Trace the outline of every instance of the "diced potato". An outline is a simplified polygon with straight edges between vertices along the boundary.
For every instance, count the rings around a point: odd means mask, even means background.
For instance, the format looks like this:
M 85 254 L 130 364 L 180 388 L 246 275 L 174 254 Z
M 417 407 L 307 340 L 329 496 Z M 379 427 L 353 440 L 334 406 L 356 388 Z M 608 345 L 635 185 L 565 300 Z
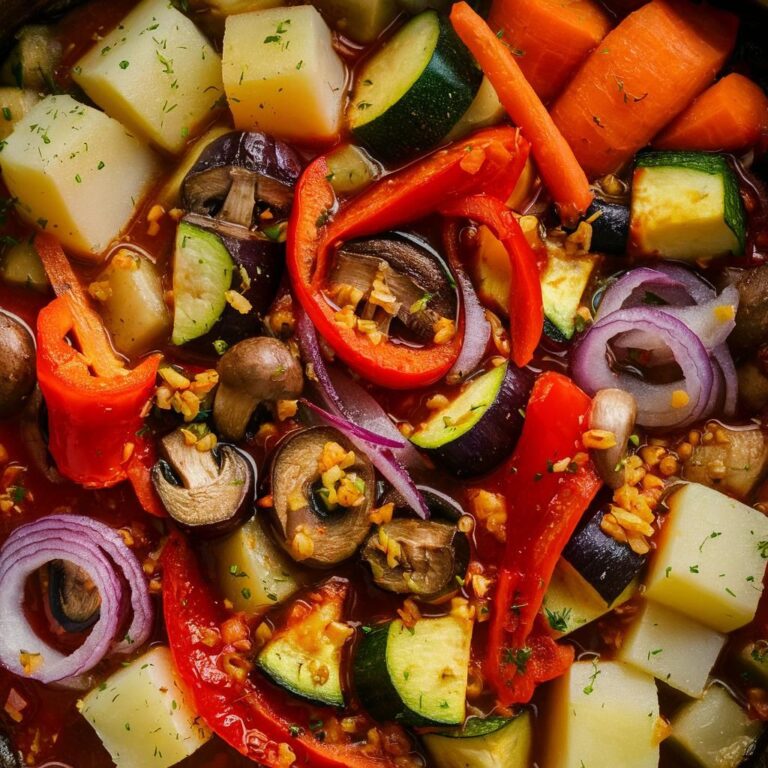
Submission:
M 750 719 L 744 709 L 736 703 L 722 686 L 713 683 L 708 689 L 702 699 L 685 705 L 676 713 L 671 722 L 672 730 L 670 742 L 691 761 L 702 768 L 737 768 L 741 763 L 747 751 L 764 728 L 760 721 Z
M 338 31 L 353 40 L 360 43 L 371 43 L 394 20 L 400 10 L 395 0 L 316 0 L 314 4 Z
M 119 250 L 107 267 L 96 279 L 92 292 L 98 301 L 98 307 L 117 350 L 129 356 L 137 356 L 150 350 L 170 334 L 170 314 L 165 302 L 162 285 L 155 265 L 145 257 L 134 251 L 123 248 Z
M 220 57 L 192 21 L 166 0 L 144 0 L 114 29 L 85 54 L 73 69 L 73 77 L 93 101 L 138 134 L 168 152 L 177 153 L 183 149 L 188 139 L 211 116 L 211 110 L 223 94 Z
M 493 86 L 487 77 L 484 77 L 477 93 L 471 105 L 449 133 L 445 140 L 452 141 L 457 140 L 470 133 L 481 128 L 494 125 L 502 121 L 506 113 Z
M 669 500 L 670 512 L 657 540 L 657 549 L 646 577 L 646 596 L 670 607 L 720 632 L 729 632 L 748 623 L 753 618 L 762 590 L 763 578 L 768 560 L 768 518 L 756 510 L 702 485 L 689 484 L 672 495 Z
M 47 291 L 51 287 L 41 260 L 33 244 L 29 238 L 8 247 L 3 254 L 0 272 L 3 281 L 10 285 L 27 288 L 43 292 Z
M 577 662 L 561 677 L 552 684 L 545 712 L 546 758 L 540 763 L 547 768 L 599 768 L 603 766 L 620 766 L 624 768 L 657 768 L 659 759 L 658 741 L 654 736 L 659 710 L 656 686 L 653 678 L 617 661 L 603 662 L 596 660 Z
M 22 218 L 52 233 L 68 248 L 87 258 L 97 261 L 110 244 L 127 226 L 159 172 L 157 158 L 117 121 L 65 95 L 46 96 L 17 125 L 0 156 L 0 165 L 5 183 L 11 194 L 18 199 L 17 208 Z
M 635 618 L 622 644 L 619 654 L 621 660 L 658 679 L 692 697 L 701 697 L 710 673 L 726 641 L 726 636 L 707 628 L 685 616 L 648 600 Z
M 177 680 L 169 648 L 157 646 L 115 673 L 99 686 L 85 696 L 80 707 L 81 713 L 93 727 L 118 768 L 168 768 L 193 753 L 211 738 L 211 733 L 193 709 L 187 696 Z
M 230 535 L 212 544 L 219 584 L 224 596 L 232 602 L 235 610 L 251 614 L 260 612 L 289 598 L 306 583 L 305 577 L 294 561 L 274 543 L 259 517 L 254 517 Z
M 287 8 L 279 8 L 227 17 L 223 55 L 224 85 L 236 128 L 248 130 L 257 129 L 281 138 L 296 140 L 320 140 L 333 138 L 339 132 L 346 79 L 345 65 L 333 49 L 331 32 L 317 10 L 311 4 Z
M 39 100 L 38 94 L 34 91 L 8 87 L 0 87 L 0 140 L 5 139 L 10 135 L 16 125 L 21 119 Z

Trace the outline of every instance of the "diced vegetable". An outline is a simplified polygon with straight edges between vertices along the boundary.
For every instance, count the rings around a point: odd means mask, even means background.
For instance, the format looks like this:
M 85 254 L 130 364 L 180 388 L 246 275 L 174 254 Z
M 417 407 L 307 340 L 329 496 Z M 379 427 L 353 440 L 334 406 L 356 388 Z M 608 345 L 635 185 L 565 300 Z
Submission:
M 422 739 L 437 768 L 529 768 L 531 761 L 533 734 L 531 712 L 524 711 L 512 718 L 492 717 L 484 719 L 474 717 L 468 720 L 465 727 L 451 731 L 441 731 L 425 734 Z
M 121 249 L 111 260 L 108 266 L 97 278 L 94 288 L 100 312 L 117 350 L 129 356 L 140 355 L 154 348 L 167 337 L 170 330 L 170 318 L 157 268 L 148 258 L 128 249 Z
M 18 41 L 0 70 L 0 81 L 5 84 L 34 91 L 51 93 L 56 91 L 54 76 L 62 57 L 62 45 L 55 36 L 51 27 L 40 25 L 31 25 L 22 28 L 17 34 Z
M 586 213 L 586 219 L 590 222 L 592 230 L 591 250 L 602 253 L 621 255 L 626 252 L 630 225 L 630 210 L 628 206 L 620 203 L 609 202 L 596 197 Z
M 344 606 L 349 587 L 348 582 L 338 579 L 333 579 L 314 591 L 310 604 L 303 601 L 295 605 L 289 617 L 287 626 L 279 629 L 260 652 L 258 658 L 258 666 L 280 686 L 297 695 L 317 702 L 335 706 L 343 706 L 341 658 L 343 646 L 353 632 L 346 624 L 341 623 Z
M 689 761 L 700 768 L 737 768 L 754 742 L 763 731 L 764 725 L 758 720 L 751 719 L 746 712 L 729 694 L 723 686 L 714 683 L 707 690 L 703 698 L 685 705 L 672 717 L 670 744 Z
M 284 5 L 285 0 L 204 0 L 204 4 L 210 8 L 214 14 L 221 16 L 226 16 L 280 7 Z
M 187 695 L 177 679 L 169 650 L 164 646 L 157 646 L 118 671 L 84 697 L 80 709 L 81 713 L 94 728 L 118 768 L 135 768 L 139 766 L 170 767 L 194 752 L 211 738 L 210 732 L 191 707 Z
M 565 559 L 561 558 L 553 574 L 552 579 L 545 595 L 542 607 L 542 614 L 554 636 L 560 637 L 568 634 L 599 618 L 630 599 L 637 590 L 639 583 L 638 579 L 632 580 L 612 602 L 608 603 L 582 575 Z
M 319 13 L 312 5 L 287 8 L 278 8 L 227 17 L 223 54 L 224 85 L 236 128 L 247 130 L 257 129 L 276 137 L 306 141 L 331 139 L 338 133 L 345 90 L 346 74 L 344 64 L 333 49 L 331 32 Z
M 377 157 L 387 161 L 398 162 L 430 149 L 446 135 L 471 105 L 480 86 L 482 75 L 445 17 L 433 11 L 425 11 L 407 23 L 363 64 L 356 77 L 355 87 L 347 113 L 347 121 L 354 136 Z
M 664 0 L 653 0 L 623 20 L 597 47 L 560 96 L 552 109 L 554 122 L 570 145 L 588 176 L 595 177 L 615 171 L 621 167 L 710 83 L 733 49 L 738 23 L 736 16 L 709 6 L 701 6 L 682 0 L 673 4 Z
M 229 535 L 212 543 L 211 548 L 216 564 L 217 582 L 224 596 L 231 601 L 235 610 L 251 615 L 289 599 L 305 582 L 305 577 L 292 559 L 276 545 L 267 531 L 261 518 L 256 516 Z
M 127 226 L 156 176 L 158 168 L 155 156 L 125 130 L 121 124 L 97 110 L 79 103 L 67 95 L 46 97 L 31 109 L 17 125 L 0 156 L 3 179 L 12 195 L 18 199 L 17 208 L 22 218 L 52 233 L 66 246 L 86 258 L 97 260 L 110 244 Z
M 501 123 L 506 113 L 491 82 L 487 77 L 484 77 L 473 101 L 467 110 L 453 127 L 447 137 L 445 141 L 455 141 L 479 129 Z
M 691 697 L 701 697 L 712 669 L 726 641 L 726 637 L 685 616 L 649 600 L 634 619 L 618 653 L 621 660 L 681 691 Z
M 729 632 L 747 623 L 753 618 L 760 597 L 768 555 L 768 518 L 756 510 L 702 485 L 690 484 L 672 494 L 669 500 L 670 511 L 657 539 L 657 548 L 646 578 L 646 597 L 660 602 L 720 632 Z
M 190 19 L 165 0 L 143 0 L 114 30 L 99 41 L 73 68 L 73 77 L 91 99 L 111 115 L 152 143 L 171 153 L 178 153 L 206 119 L 223 93 L 220 57 Z
M 382 173 L 381 167 L 369 156 L 365 150 L 352 144 L 343 144 L 328 155 L 327 160 L 331 185 L 336 193 L 340 195 L 348 195 L 357 193 L 377 179 Z
M 15 126 L 21 119 L 39 100 L 38 94 L 34 91 L 11 87 L 0 87 L 0 140 L 6 139 L 12 132 Z
M 33 289 L 39 291 L 47 291 L 51 286 L 39 256 L 32 242 L 24 240 L 7 247 L 3 254 L 0 269 L 3 281 L 11 285 Z
M 499 30 L 503 40 L 518 59 L 520 67 L 527 80 L 542 100 L 547 102 L 556 97 L 592 51 L 611 29 L 611 20 L 599 3 L 592 0 L 580 0 L 564 3 L 560 0 L 495 0 L 488 22 L 492 30 Z
M 736 152 L 754 145 L 768 126 L 768 98 L 760 86 L 741 74 L 731 73 L 706 90 L 654 140 L 654 146 L 662 149 Z
M 315 5 L 338 31 L 344 35 L 359 43 L 369 43 L 375 40 L 378 36 L 395 18 L 398 12 L 397 3 L 393 0 L 316 0 Z
M 211 330 L 227 305 L 226 294 L 231 285 L 234 268 L 234 264 L 226 247 L 216 234 L 182 220 L 177 231 L 173 267 L 174 312 L 172 344 L 180 345 L 199 337 Z
M 730 254 L 739 255 L 744 251 L 746 220 L 736 177 L 724 156 L 690 152 L 658 152 L 639 155 L 634 173 L 631 210 L 631 250 L 638 254 L 685 260 L 699 260 Z
M 597 264 L 597 257 L 590 255 L 566 255 L 554 249 L 548 249 L 547 264 L 541 275 L 542 297 L 545 316 L 565 339 L 571 339 L 575 331 L 577 312 L 581 304 L 582 298 L 593 271 Z
M 473 624 L 470 620 L 449 615 L 441 618 L 422 618 L 409 627 L 399 620 L 374 628 L 362 639 L 354 658 L 354 679 L 358 694 L 366 707 L 375 717 L 415 724 L 437 724 L 456 725 L 462 723 L 465 717 L 467 679 Z
M 751 684 L 756 683 L 764 687 L 768 684 L 768 643 L 763 640 L 755 642 L 749 642 L 744 644 L 737 657 L 739 663 L 743 668 L 742 676 L 745 681 Z
M 545 713 L 546 759 L 541 763 L 549 768 L 585 768 L 614 765 L 624 768 L 658 768 L 659 746 L 654 734 L 659 708 L 655 680 L 620 662 L 594 660 L 575 662 L 566 673 L 553 683 Z

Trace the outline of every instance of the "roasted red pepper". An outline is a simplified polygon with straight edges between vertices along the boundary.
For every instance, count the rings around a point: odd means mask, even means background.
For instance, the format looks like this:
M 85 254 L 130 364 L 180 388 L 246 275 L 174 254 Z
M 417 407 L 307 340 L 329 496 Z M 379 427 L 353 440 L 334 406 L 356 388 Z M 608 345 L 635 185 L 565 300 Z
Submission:
M 513 213 L 501 200 L 485 195 L 477 195 L 450 202 L 441 208 L 443 215 L 469 218 L 480 224 L 485 224 L 504 246 L 509 257 L 512 277 L 509 311 L 512 360 L 519 366 L 525 366 L 530 362 L 542 334 L 544 319 L 541 286 L 536 257 Z
M 349 743 L 327 743 L 316 739 L 308 725 L 308 710 L 304 707 L 291 709 L 297 718 L 290 720 L 279 713 L 270 698 L 267 686 L 256 686 L 247 675 L 239 680 L 223 670 L 224 660 L 233 655 L 233 648 L 221 640 L 218 629 L 229 616 L 203 578 L 194 554 L 180 534 L 173 533 L 162 554 L 164 616 L 170 647 L 177 670 L 193 698 L 196 711 L 217 735 L 245 756 L 269 768 L 279 768 L 286 764 L 285 755 L 280 756 L 280 744 L 285 744 L 296 755 L 296 764 L 313 768 L 395 768 L 395 759 L 368 753 L 362 746 Z M 321 719 L 327 710 L 313 706 L 313 717 Z
M 538 378 L 528 403 L 523 431 L 514 454 L 504 469 L 506 498 L 508 508 L 506 549 L 499 572 L 485 668 L 487 678 L 494 687 L 501 703 L 507 705 L 529 701 L 537 684 L 560 676 L 573 660 L 573 648 L 556 644 L 537 618 L 555 567 L 563 549 L 583 514 L 602 484 L 588 457 L 581 461 L 573 460 L 578 453 L 584 454 L 582 435 L 591 399 L 565 376 L 547 371 Z
M 356 197 L 337 214 L 333 215 L 336 199 L 328 178 L 328 165 L 321 156 L 308 166 L 298 184 L 288 234 L 288 267 L 294 293 L 322 336 L 345 363 L 363 376 L 383 386 L 400 389 L 426 386 L 438 380 L 450 369 L 461 348 L 462 327 L 450 343 L 416 348 L 386 340 L 375 345 L 366 335 L 334 322 L 335 310 L 322 293 L 331 250 L 340 242 L 353 237 L 375 234 L 434 213 L 451 199 L 481 193 L 494 194 L 506 200 L 516 184 L 528 156 L 529 146 L 516 129 L 504 127 L 479 132 L 471 137 L 387 177 Z
M 142 411 L 152 394 L 160 355 L 149 356 L 132 370 L 127 369 L 123 360 L 114 353 L 107 333 L 98 314 L 92 309 L 58 242 L 48 234 L 37 235 L 35 243 L 58 297 L 40 311 L 37 323 L 37 377 L 48 410 L 49 448 L 59 470 L 66 477 L 86 487 L 99 488 L 113 485 L 127 478 L 127 465 L 137 446 L 137 433 L 142 425 Z M 73 337 L 80 349 L 67 341 Z

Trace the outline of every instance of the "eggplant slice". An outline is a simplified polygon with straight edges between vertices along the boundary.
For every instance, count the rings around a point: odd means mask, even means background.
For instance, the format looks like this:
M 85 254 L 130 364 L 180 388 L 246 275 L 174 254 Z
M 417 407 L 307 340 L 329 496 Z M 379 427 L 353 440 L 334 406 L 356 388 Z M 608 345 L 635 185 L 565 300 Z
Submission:
M 362 543 L 371 527 L 369 516 L 376 497 L 375 472 L 369 459 L 355 450 L 346 438 L 337 430 L 326 427 L 314 427 L 290 434 L 279 446 L 272 462 L 270 479 L 273 502 L 273 515 L 279 541 L 294 559 L 313 567 L 330 567 L 351 557 Z M 343 470 L 359 489 L 361 497 L 354 506 L 329 508 L 326 504 L 319 463 L 327 443 L 338 443 L 345 452 L 354 452 L 354 462 Z M 312 542 L 304 552 L 297 551 L 297 533 L 304 542 Z

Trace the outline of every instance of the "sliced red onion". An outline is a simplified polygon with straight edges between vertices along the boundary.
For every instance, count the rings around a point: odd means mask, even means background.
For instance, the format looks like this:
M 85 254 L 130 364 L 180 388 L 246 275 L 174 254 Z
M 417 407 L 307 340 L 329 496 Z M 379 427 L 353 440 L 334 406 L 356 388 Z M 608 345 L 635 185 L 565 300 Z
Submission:
M 600 303 L 596 316 L 598 320 L 615 311 L 636 306 L 650 306 L 648 299 L 648 293 L 674 306 L 689 305 L 696 303 L 685 286 L 671 276 L 655 269 L 644 267 L 627 272 L 614 283 L 607 288 Z
M 144 576 L 138 561 L 119 536 L 108 526 L 88 518 L 72 515 L 54 515 L 22 526 L 14 531 L 0 550 L 0 664 L 21 677 L 26 675 L 20 653 L 39 654 L 41 663 L 27 675 L 44 683 L 71 681 L 94 667 L 110 652 L 123 652 L 148 640 L 152 625 L 152 610 Z M 87 572 L 98 590 L 101 602 L 99 617 L 83 644 L 68 656 L 46 644 L 35 632 L 25 617 L 23 604 L 25 584 L 28 577 L 48 563 L 58 559 L 70 561 Z M 127 603 L 125 583 L 129 586 L 133 618 L 126 637 L 115 644 Z
M 712 355 L 712 359 L 722 374 L 724 386 L 724 393 L 723 412 L 726 417 L 732 417 L 736 412 L 738 397 L 738 380 L 737 373 L 730 350 L 726 344 L 722 344 L 713 351 Z
M 656 308 L 639 307 L 614 312 L 600 320 L 587 332 L 576 349 L 572 362 L 572 372 L 575 381 L 591 395 L 601 389 L 613 387 L 625 390 L 634 396 L 638 404 L 638 424 L 648 427 L 682 427 L 703 416 L 709 403 L 715 376 L 708 352 L 695 334 L 680 320 Z M 627 372 L 613 371 L 607 354 L 609 343 L 618 336 L 632 331 L 639 327 L 656 336 L 659 346 L 664 345 L 672 351 L 675 361 L 681 369 L 684 381 L 658 385 L 646 382 Z M 688 401 L 685 406 L 676 408 L 672 406 L 674 391 L 686 391 Z
M 715 289 L 697 273 L 688 268 L 683 266 L 678 263 L 674 263 L 661 261 L 654 264 L 654 270 L 662 273 L 674 279 L 684 287 L 692 299 L 697 303 L 702 303 L 707 301 L 715 295 Z
M 394 456 L 391 449 L 361 437 L 361 429 L 345 419 L 326 412 L 322 409 L 308 402 L 304 401 L 307 406 L 325 422 L 339 431 L 362 453 L 368 457 L 380 473 L 401 496 L 409 507 L 414 510 L 419 517 L 426 520 L 431 516 L 425 500 L 402 463 Z
M 344 418 L 325 411 L 306 399 L 301 397 L 300 402 L 305 406 L 336 428 L 349 434 L 353 434 L 359 439 L 371 444 L 372 446 L 380 448 L 395 448 L 403 446 L 402 440 L 396 441 L 390 439 L 351 422 Z

